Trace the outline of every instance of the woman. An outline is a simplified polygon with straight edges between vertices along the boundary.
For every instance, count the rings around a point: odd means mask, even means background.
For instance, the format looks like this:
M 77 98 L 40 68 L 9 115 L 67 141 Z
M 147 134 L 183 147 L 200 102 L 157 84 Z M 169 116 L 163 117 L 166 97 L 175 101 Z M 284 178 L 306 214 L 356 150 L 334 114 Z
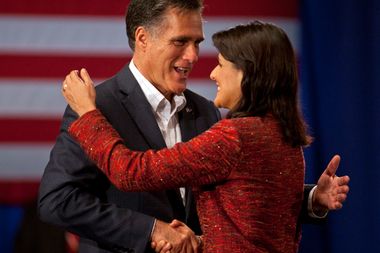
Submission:
M 218 59 L 219 63 L 210 74 L 211 79 L 216 81 L 218 89 L 214 102 L 216 106 L 230 109 L 227 118 L 214 125 L 210 130 L 186 143 L 179 143 L 172 148 L 158 151 L 134 152 L 125 147 L 122 140 L 98 110 L 95 110 L 95 91 L 86 70 L 81 71 L 82 81 L 78 75 L 72 74 L 64 83 L 63 94 L 70 105 L 81 117 L 70 126 L 69 132 L 78 141 L 89 156 L 119 189 L 126 191 L 148 191 L 162 189 L 170 189 L 186 185 L 192 186 L 194 191 L 203 234 L 203 252 L 297 252 L 300 236 L 300 227 L 297 220 L 301 209 L 304 177 L 304 162 L 302 146 L 309 144 L 310 140 L 306 133 L 306 128 L 299 111 L 297 96 L 298 82 L 295 57 L 289 39 L 281 29 L 273 25 L 259 22 L 255 22 L 213 34 L 213 42 L 219 52 Z

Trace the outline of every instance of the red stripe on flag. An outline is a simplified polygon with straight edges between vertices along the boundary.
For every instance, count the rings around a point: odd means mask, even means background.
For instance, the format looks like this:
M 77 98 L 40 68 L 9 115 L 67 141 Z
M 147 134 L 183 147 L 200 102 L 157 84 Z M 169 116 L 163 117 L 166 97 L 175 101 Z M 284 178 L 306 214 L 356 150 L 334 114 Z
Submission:
M 1 3 L 0 13 L 7 14 L 51 15 L 98 15 L 105 16 L 124 15 L 126 7 L 130 1 L 126 0 L 122 1 L 96 0 L 68 0 L 64 1 L 54 0 L 2 0 Z M 226 0 L 205 0 L 204 16 L 266 16 L 289 17 L 298 17 L 297 0 L 268 0 L 264 1 L 260 0 L 236 0 L 232 1 Z
M 14 119 L 0 118 L 0 142 L 25 143 L 29 142 L 34 143 L 38 142 L 42 143 L 49 142 L 54 142 L 59 132 L 59 128 L 61 123 L 61 119 L 40 119 L 42 118 L 34 119 L 29 119 L 25 118 L 21 119 Z
M 0 204 L 17 204 L 17 205 L 30 202 L 35 200 L 38 195 L 39 181 L 26 181 L 22 180 L 18 181 L 4 180 L 0 180 Z
M 228 0 L 208 0 L 204 1 L 205 7 L 204 12 L 204 16 L 257 16 L 264 17 L 269 16 L 274 17 L 298 17 L 298 1 L 294 0 L 289 0 L 285 1 L 281 0 L 252 0 L 248 1 L 244 0 L 236 0 L 232 1 Z
M 85 67 L 93 78 L 108 78 L 116 74 L 130 59 L 130 57 L 124 56 L 101 56 L 97 57 L 81 56 L 83 55 L 78 56 L 30 55 L 0 55 L 0 76 L 3 78 L 12 78 L 16 77 L 21 78 L 58 78 L 63 80 L 66 75 L 73 69 L 78 69 Z M 198 62 L 195 66 L 189 78 L 208 78 L 211 71 L 217 63 L 216 57 L 209 56 L 211 57 L 200 58 Z
M 30 77 L 57 78 L 63 79 L 71 70 L 85 67 L 89 70 L 93 77 L 109 77 L 113 75 L 129 60 L 125 57 L 116 57 L 108 56 L 100 57 L 78 56 L 65 56 L 43 55 L 45 56 L 37 55 L 0 55 L 1 60 L 0 63 L 0 76 L 5 77 Z
M 11 14 L 21 14 L 44 15 L 102 15 L 106 16 L 115 15 L 124 15 L 127 4 L 131 1 L 126 0 L 122 1 L 120 0 L 116 1 L 102 0 L 67 0 L 63 1 L 55 0 L 32 0 L 34 1 L 26 0 L 2 0 L 1 3 L 0 13 Z

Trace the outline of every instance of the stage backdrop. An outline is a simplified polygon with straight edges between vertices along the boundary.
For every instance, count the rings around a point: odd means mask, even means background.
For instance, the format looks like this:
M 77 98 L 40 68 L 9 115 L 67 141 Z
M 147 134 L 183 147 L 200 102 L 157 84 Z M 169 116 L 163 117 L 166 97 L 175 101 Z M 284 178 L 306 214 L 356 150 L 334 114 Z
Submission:
M 349 174 L 352 178 L 350 196 L 343 210 L 331 213 L 328 223 L 322 226 L 305 225 L 300 252 L 356 252 L 380 252 L 376 239 L 380 236 L 378 214 L 380 210 L 379 189 L 376 184 L 379 179 L 379 133 L 375 131 L 379 126 L 379 78 L 375 71 L 380 69 L 379 54 L 379 3 L 374 0 L 370 2 L 352 0 L 337 2 L 324 0 L 320 1 L 302 1 L 300 6 L 296 0 L 245 1 L 205 0 L 205 41 L 201 47 L 200 59 L 191 76 L 188 87 L 212 99 L 215 93 L 215 85 L 207 78 L 215 62 L 216 55 L 210 40 L 211 34 L 219 30 L 256 19 L 272 22 L 284 28 L 290 37 L 299 57 L 302 77 L 302 100 L 306 115 L 316 140 L 312 147 L 306 150 L 307 160 L 307 182 L 314 182 L 333 154 L 338 153 L 343 157 L 340 173 Z M 23 213 L 21 206 L 36 197 L 39 181 L 58 131 L 61 116 L 66 105 L 60 94 L 61 81 L 69 70 L 87 67 L 97 83 L 111 76 L 130 59 L 131 52 L 128 48 L 123 17 L 128 1 L 84 0 L 79 1 L 35 0 L 1 0 L 0 7 L 0 253 L 12 253 L 13 239 Z
M 0 253 L 11 253 L 14 235 L 18 227 L 22 211 L 20 205 L 36 198 L 39 181 L 49 157 L 49 153 L 57 135 L 62 114 L 66 105 L 60 93 L 61 81 L 70 70 L 86 67 L 97 83 L 115 74 L 131 57 L 131 52 L 128 46 L 125 31 L 124 17 L 125 9 L 129 1 L 123 0 L 69 0 L 65 1 L 51 0 L 1 0 L 0 5 L 0 201 Z M 213 100 L 216 89 L 215 83 L 209 80 L 209 74 L 216 63 L 216 52 L 211 43 L 211 35 L 217 31 L 256 19 L 272 22 L 284 28 L 290 37 L 298 53 L 300 49 L 300 40 L 297 2 L 293 0 L 289 1 L 273 0 L 266 1 L 224 0 L 205 0 L 204 31 L 206 40 L 202 43 L 199 62 L 192 71 L 189 88 Z

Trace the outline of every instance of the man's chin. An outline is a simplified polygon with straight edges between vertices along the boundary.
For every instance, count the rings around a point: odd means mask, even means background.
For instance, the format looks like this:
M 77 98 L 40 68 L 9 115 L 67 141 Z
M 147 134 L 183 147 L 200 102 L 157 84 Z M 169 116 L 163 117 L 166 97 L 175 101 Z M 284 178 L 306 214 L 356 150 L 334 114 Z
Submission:
M 184 93 L 183 92 L 187 89 L 185 88 L 186 89 L 182 89 L 175 92 L 176 95 L 180 95 Z
M 185 91 L 187 87 L 187 83 L 185 82 L 183 83 L 177 83 L 175 91 L 175 94 L 179 95 L 180 94 L 181 94 Z

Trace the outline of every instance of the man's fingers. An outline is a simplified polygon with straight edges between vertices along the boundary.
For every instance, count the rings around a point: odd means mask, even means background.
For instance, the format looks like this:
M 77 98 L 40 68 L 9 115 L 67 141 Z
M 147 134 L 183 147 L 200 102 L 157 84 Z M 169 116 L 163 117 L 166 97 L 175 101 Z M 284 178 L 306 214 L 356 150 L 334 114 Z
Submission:
M 170 252 L 171 248 L 172 250 L 172 245 L 170 243 L 166 242 L 162 248 L 160 252 Z
M 349 191 L 349 187 L 346 185 L 342 186 L 340 186 L 338 190 L 337 188 L 337 194 L 347 194 Z
M 157 241 L 155 247 L 151 247 L 156 251 L 154 252 L 161 252 L 164 248 L 167 243 L 166 241 L 162 240 L 158 242 Z
M 173 228 L 176 228 L 180 226 L 184 226 L 185 224 L 178 220 L 174 219 L 169 225 Z
M 197 253 L 198 253 L 199 246 L 199 242 L 196 236 L 194 235 L 190 235 L 190 245 L 188 246 L 192 246 L 190 248 L 192 252 Z
M 338 183 L 340 186 L 345 185 L 347 185 L 348 184 L 350 180 L 349 176 L 341 176 L 343 177 L 339 177 Z
M 193 253 L 197 253 L 196 248 L 195 250 L 193 242 L 189 242 L 191 243 L 187 244 L 186 248 L 186 252 Z
M 337 200 L 338 198 L 338 201 L 342 203 L 343 202 L 346 200 L 347 196 L 348 195 L 343 194 L 339 194 L 341 195 L 338 195 Z
M 335 175 L 341 159 L 339 155 L 335 155 L 331 160 L 327 166 L 326 170 L 325 171 L 326 174 L 331 177 Z
M 347 196 L 347 194 L 343 193 L 341 194 L 337 194 L 335 198 L 335 202 L 339 202 L 342 203 L 346 200 Z

